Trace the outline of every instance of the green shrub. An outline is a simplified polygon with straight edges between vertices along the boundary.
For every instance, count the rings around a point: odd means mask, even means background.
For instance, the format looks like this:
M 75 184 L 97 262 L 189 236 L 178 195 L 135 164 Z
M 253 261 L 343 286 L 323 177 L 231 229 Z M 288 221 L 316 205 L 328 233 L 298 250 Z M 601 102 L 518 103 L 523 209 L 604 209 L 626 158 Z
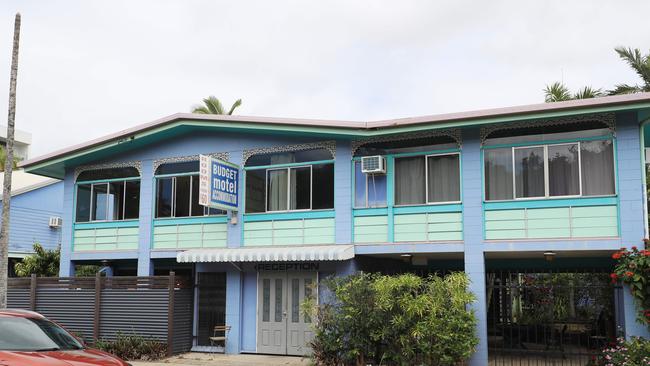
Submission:
M 368 364 L 395 365 L 454 365 L 470 357 L 479 341 L 475 334 L 476 320 L 474 314 L 467 310 L 467 305 L 475 300 L 468 288 L 469 281 L 465 273 L 456 273 L 443 277 L 433 276 L 422 278 L 412 274 L 393 276 L 370 274 L 358 274 L 346 277 L 328 278 L 323 283 L 331 297 L 325 304 L 318 306 L 307 301 L 302 308 L 314 318 L 314 337 L 311 343 L 313 361 L 319 365 L 364 365 Z
M 161 342 L 134 334 L 128 335 L 117 332 L 115 341 L 110 341 L 102 339 L 95 342 L 95 348 L 112 354 L 126 360 L 157 360 L 166 357 L 167 353 L 167 345 Z
M 645 366 L 650 365 L 650 340 L 638 337 L 634 337 L 627 341 L 622 338 L 617 339 L 616 343 L 608 346 L 602 350 L 600 354 L 591 361 L 590 365 L 595 366 Z

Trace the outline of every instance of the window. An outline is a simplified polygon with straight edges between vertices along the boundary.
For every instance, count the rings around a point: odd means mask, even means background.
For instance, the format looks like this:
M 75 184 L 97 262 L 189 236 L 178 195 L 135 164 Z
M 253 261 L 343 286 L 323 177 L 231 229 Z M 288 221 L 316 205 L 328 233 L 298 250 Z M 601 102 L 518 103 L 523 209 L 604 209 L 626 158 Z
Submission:
M 355 202 L 354 206 L 357 208 L 361 208 L 384 207 L 387 205 L 387 179 L 386 175 L 380 174 L 365 174 L 361 172 L 361 161 L 355 161 Z
M 592 141 L 524 147 L 515 147 L 487 149 L 484 154 L 485 186 L 486 200 L 504 200 L 530 198 L 615 195 L 614 164 L 613 145 L 611 140 Z
M 316 162 L 331 160 L 333 155 L 324 148 L 304 151 L 258 155 L 251 157 L 247 162 L 246 166 L 262 166 L 258 169 L 246 169 L 246 213 L 332 209 L 334 201 L 334 163 L 308 164 L 310 160 Z M 308 163 L 303 165 L 273 168 L 272 165 L 290 164 L 295 163 Z M 266 164 L 272 167 L 263 168 Z
M 319 165 L 272 169 L 266 170 L 266 211 L 308 210 L 313 209 L 329 209 L 333 208 L 333 164 L 319 164 Z M 253 211 L 259 209 L 259 204 L 252 202 L 253 206 Z M 253 190 L 252 194 L 256 194 Z
M 408 205 L 434 203 L 460 202 L 460 161 L 458 153 L 448 154 L 396 158 L 394 171 L 395 179 L 395 205 Z
M 225 211 L 203 206 L 198 203 L 199 181 L 199 174 L 168 177 L 160 177 L 156 179 L 156 218 L 164 218 L 195 217 L 217 215 L 224 215 Z
M 127 180 L 102 183 L 82 184 L 77 184 L 76 215 L 76 222 L 103 221 L 116 221 L 128 219 L 137 219 L 139 215 L 140 182 L 137 180 Z

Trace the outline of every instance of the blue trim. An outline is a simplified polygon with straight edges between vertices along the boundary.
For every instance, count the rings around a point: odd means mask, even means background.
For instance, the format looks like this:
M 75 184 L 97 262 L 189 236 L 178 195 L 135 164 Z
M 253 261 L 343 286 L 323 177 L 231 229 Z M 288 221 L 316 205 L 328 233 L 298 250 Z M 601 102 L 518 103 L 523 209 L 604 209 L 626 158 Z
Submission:
M 123 178 L 119 178 L 105 179 L 98 180 L 82 181 L 78 181 L 74 183 L 76 184 L 87 184 L 102 183 L 106 183 L 122 181 L 128 181 L 139 180 L 142 178 L 140 177 L 127 177 Z
M 324 218 L 335 218 L 335 210 L 320 210 L 318 211 L 288 212 L 284 213 L 271 213 L 251 214 L 247 214 L 243 215 L 243 222 L 257 222 L 261 221 L 282 220 L 307 219 Z
M 84 229 L 107 228 L 132 227 L 139 227 L 139 219 L 134 220 L 114 221 L 97 222 L 79 223 L 74 223 L 73 230 L 80 229 Z
M 227 216 L 222 215 L 220 216 L 194 217 L 176 218 L 158 218 L 153 220 L 153 226 L 159 226 L 182 225 L 196 224 L 213 223 L 227 223 Z
M 499 210 L 510 209 L 533 208 L 567 207 L 587 206 L 618 205 L 618 197 L 613 196 L 611 197 L 576 198 L 564 199 L 551 199 L 529 200 L 510 201 L 498 202 L 484 202 L 484 210 Z
M 370 216 L 383 216 L 388 215 L 388 208 L 367 208 L 365 209 L 354 209 L 353 212 L 353 216 L 355 217 Z
M 568 143 L 584 141 L 608 140 L 613 139 L 613 135 L 604 135 L 602 136 L 587 137 L 581 138 L 565 139 L 549 140 L 529 141 L 518 143 L 503 144 L 487 145 L 483 145 L 481 149 L 494 149 L 499 148 L 518 147 L 531 146 L 548 145 Z
M 395 215 L 396 214 L 404 214 L 421 213 L 444 212 L 462 212 L 462 204 L 458 203 L 456 204 L 450 204 L 430 205 L 412 206 L 394 207 L 393 211 Z
M 254 170 L 284 168 L 300 166 L 318 165 L 323 164 L 334 164 L 336 160 L 328 160 L 312 161 L 297 163 L 290 163 L 270 165 L 260 166 L 248 167 L 244 167 L 244 170 Z
M 453 149 L 431 150 L 430 151 L 414 152 L 398 153 L 381 155 L 387 157 L 403 157 L 418 156 L 433 155 L 442 154 L 461 153 L 461 149 L 457 148 L 453 148 Z M 358 157 L 353 157 L 353 161 L 358 161 L 362 159 L 362 156 L 356 156 Z
M 191 176 L 200 175 L 200 172 L 198 171 L 194 172 L 174 173 L 166 174 L 154 175 L 153 178 L 154 180 L 158 178 L 166 178 L 184 176 Z

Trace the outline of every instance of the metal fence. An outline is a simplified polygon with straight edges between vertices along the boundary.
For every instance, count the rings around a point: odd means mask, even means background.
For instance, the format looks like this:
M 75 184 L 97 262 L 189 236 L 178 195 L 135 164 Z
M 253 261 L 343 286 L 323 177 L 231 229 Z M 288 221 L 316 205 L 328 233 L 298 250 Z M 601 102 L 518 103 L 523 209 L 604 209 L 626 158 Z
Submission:
M 616 309 L 614 292 L 618 290 L 609 283 L 608 273 L 601 271 L 518 271 L 493 271 L 487 273 L 488 331 L 488 341 L 490 365 L 585 365 L 597 351 L 616 338 Z
M 59 323 L 69 330 L 83 337 L 86 342 L 93 343 L 99 339 L 114 340 L 118 333 L 134 334 L 166 343 L 169 355 L 189 351 L 192 346 L 193 286 L 188 278 L 177 277 L 172 273 L 168 276 L 134 277 L 78 277 L 44 278 L 33 276 L 29 278 L 10 278 L 8 286 L 8 307 L 36 311 Z

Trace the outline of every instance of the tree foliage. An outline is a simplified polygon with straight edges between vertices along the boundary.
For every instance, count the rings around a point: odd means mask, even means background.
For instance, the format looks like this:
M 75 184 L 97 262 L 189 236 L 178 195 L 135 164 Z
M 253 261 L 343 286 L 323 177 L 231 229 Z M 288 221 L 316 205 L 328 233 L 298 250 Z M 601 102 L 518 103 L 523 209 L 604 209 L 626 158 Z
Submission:
M 18 276 L 23 277 L 27 277 L 35 274 L 40 277 L 53 277 L 58 276 L 60 256 L 60 248 L 49 250 L 45 249 L 38 243 L 34 243 L 33 246 L 34 254 L 26 257 L 20 262 L 15 264 L 15 271 Z
M 546 103 L 580 99 L 594 98 L 609 95 L 616 95 L 643 92 L 650 92 L 650 53 L 643 55 L 640 49 L 635 49 L 623 47 L 616 47 L 615 51 L 623 61 L 627 63 L 637 75 L 641 78 L 642 84 L 628 85 L 630 84 L 617 84 L 614 89 L 603 92 L 602 89 L 595 89 L 587 85 L 573 94 L 566 85 L 561 82 L 555 82 L 549 85 L 544 88 L 545 101 Z
M 5 167 L 5 163 L 7 159 L 7 152 L 5 148 L 1 146 L 0 147 L 0 171 L 4 172 Z M 13 168 L 17 168 L 19 160 L 19 159 L 14 157 L 13 160 Z
M 424 278 L 411 274 L 392 276 L 362 273 L 346 277 L 327 278 L 324 284 L 332 298 L 320 307 L 308 302 L 302 306 L 316 321 L 314 326 L 315 336 L 310 344 L 314 361 L 320 365 L 364 365 L 368 364 L 397 365 L 454 365 L 470 357 L 478 342 L 475 332 L 476 320 L 473 312 L 467 310 L 467 305 L 476 299 L 467 289 L 469 281 L 464 273 L 451 274 L 445 277 L 432 276 Z
M 214 96 L 210 96 L 203 99 L 203 105 L 195 106 L 192 111 L 192 113 L 203 114 L 229 115 L 232 115 L 236 108 L 238 108 L 242 103 L 241 99 L 236 100 L 228 111 L 227 114 L 222 104 L 219 99 Z

